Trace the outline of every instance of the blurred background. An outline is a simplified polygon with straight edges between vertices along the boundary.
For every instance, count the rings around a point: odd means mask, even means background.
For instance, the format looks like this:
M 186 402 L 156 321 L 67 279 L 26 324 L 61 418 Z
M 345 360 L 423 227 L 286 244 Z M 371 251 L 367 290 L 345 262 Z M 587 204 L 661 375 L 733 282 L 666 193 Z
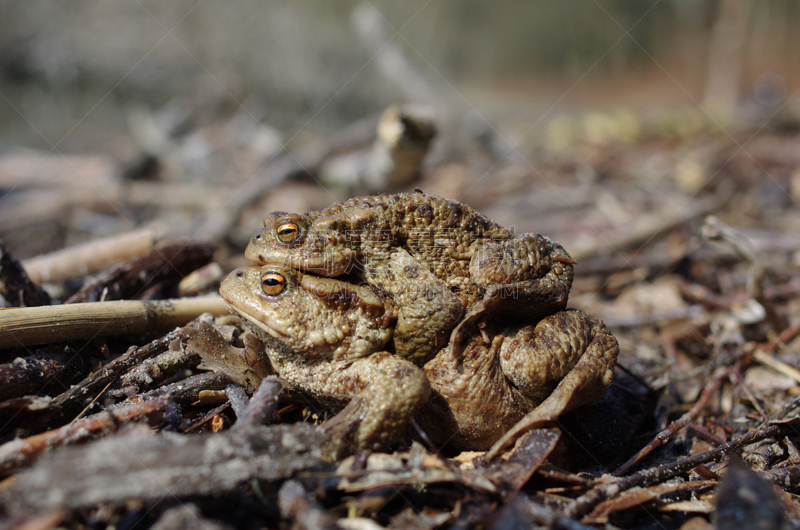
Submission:
M 731 223 L 754 229 L 774 220 L 779 231 L 796 221 L 800 179 L 797 174 L 798 72 L 800 5 L 791 0 L 527 1 L 480 2 L 472 0 L 336 2 L 110 1 L 1 0 L 0 13 L 0 235 L 22 258 L 90 239 L 153 226 L 160 235 L 214 241 L 236 256 L 269 210 L 307 211 L 359 193 L 421 189 L 466 202 L 516 230 L 550 234 L 581 259 L 609 256 L 725 206 Z M 400 140 L 375 136 L 381 115 L 392 104 L 413 104 L 387 120 L 406 127 L 406 150 L 426 155 L 402 177 L 369 176 L 380 141 L 390 152 Z
M 21 278 L 8 256 L 20 258 L 29 277 L 61 302 L 122 298 L 169 298 L 215 293 L 228 271 L 246 263 L 243 250 L 269 211 L 307 212 L 366 193 L 420 190 L 464 202 L 518 233 L 537 232 L 558 241 L 577 261 L 569 304 L 605 321 L 619 341 L 621 354 L 614 385 L 625 388 L 628 371 L 639 383 L 628 385 L 630 414 L 601 414 L 602 430 L 628 429 L 640 447 L 691 407 L 692 422 L 657 459 L 705 451 L 788 413 L 780 408 L 800 396 L 800 109 L 800 2 L 796 0 L 367 0 L 245 1 L 223 0 L 0 0 L 0 273 Z M 639 497 L 647 525 L 677 528 L 679 509 L 708 515 L 713 509 L 706 485 L 724 466 L 708 466 L 702 474 L 703 489 L 681 498 L 681 508 L 656 498 L 658 485 Z M 797 468 L 797 440 L 759 446 L 744 459 L 789 472 Z M 94 340 L 78 349 L 104 359 L 128 348 L 127 339 L 119 343 Z M 25 305 L 0 276 L 0 306 Z M 17 418 L 22 406 L 12 398 L 0 410 Z M 800 514 L 786 495 L 787 520 Z M 627 453 L 611 443 L 608 461 Z M 72 404 L 89 397 L 68 390 Z M 797 484 L 773 475 L 796 494 Z M 513 509 L 495 521 L 517 520 Z M 107 386 L 91 403 L 105 403 Z M 19 350 L 6 349 L 9 364 Z

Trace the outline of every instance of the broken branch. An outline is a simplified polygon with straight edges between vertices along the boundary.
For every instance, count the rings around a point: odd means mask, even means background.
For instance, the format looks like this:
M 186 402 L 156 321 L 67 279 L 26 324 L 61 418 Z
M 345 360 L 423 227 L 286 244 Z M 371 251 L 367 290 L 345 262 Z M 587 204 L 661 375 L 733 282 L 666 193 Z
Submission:
M 14 308 L 0 311 L 0 348 L 44 344 L 130 334 L 141 334 L 158 329 L 167 329 L 185 324 L 205 312 L 218 316 L 228 314 L 223 300 L 218 297 L 201 297 L 197 298 L 150 301 L 122 301 L 100 302 L 26 308 Z

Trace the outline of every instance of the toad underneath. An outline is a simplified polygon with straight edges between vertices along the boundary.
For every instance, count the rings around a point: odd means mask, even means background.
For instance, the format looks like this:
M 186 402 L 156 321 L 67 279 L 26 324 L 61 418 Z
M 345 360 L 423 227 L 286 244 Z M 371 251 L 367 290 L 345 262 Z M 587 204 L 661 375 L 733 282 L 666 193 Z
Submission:
M 361 449 L 384 450 L 401 438 L 413 416 L 434 442 L 462 450 L 502 449 L 518 435 L 579 406 L 596 402 L 608 387 L 618 352 L 617 342 L 602 323 L 577 310 L 559 311 L 530 324 L 501 324 L 496 318 L 483 323 L 482 330 L 472 323 L 464 325 L 460 347 L 449 343 L 422 367 L 394 353 L 393 330 L 398 310 L 391 298 L 381 299 L 367 286 L 358 286 L 338 280 L 317 277 L 281 265 L 247 266 L 230 273 L 219 290 L 224 298 L 265 343 L 266 351 L 276 372 L 290 384 L 340 412 L 323 426 L 339 445 L 339 455 Z M 396 252 L 385 261 L 387 271 L 401 278 L 415 262 L 406 252 Z

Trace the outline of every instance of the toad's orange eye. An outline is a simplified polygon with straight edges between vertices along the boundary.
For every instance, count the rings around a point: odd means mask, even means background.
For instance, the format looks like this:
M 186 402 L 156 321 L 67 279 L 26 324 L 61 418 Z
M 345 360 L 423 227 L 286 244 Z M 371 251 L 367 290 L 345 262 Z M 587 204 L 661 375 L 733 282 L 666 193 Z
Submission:
M 282 242 L 286 243 L 290 243 L 296 241 L 300 236 L 300 229 L 298 225 L 294 222 L 286 221 L 288 222 L 281 223 L 276 229 L 277 238 Z
M 281 294 L 285 287 L 286 279 L 281 275 L 274 272 L 267 272 L 261 276 L 262 289 L 264 293 L 271 296 L 275 296 Z

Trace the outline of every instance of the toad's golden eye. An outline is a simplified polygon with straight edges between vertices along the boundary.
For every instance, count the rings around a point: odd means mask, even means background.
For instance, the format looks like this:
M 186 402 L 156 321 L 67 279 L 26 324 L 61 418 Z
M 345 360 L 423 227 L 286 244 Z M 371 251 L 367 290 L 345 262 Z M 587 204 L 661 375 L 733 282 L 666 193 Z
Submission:
M 268 295 L 275 296 L 280 294 L 284 291 L 286 280 L 283 276 L 275 272 L 267 272 L 262 275 L 261 280 L 263 292 Z
M 300 227 L 295 223 L 290 221 L 286 221 L 277 226 L 276 230 L 277 238 L 284 243 L 290 243 L 296 241 L 300 236 Z

